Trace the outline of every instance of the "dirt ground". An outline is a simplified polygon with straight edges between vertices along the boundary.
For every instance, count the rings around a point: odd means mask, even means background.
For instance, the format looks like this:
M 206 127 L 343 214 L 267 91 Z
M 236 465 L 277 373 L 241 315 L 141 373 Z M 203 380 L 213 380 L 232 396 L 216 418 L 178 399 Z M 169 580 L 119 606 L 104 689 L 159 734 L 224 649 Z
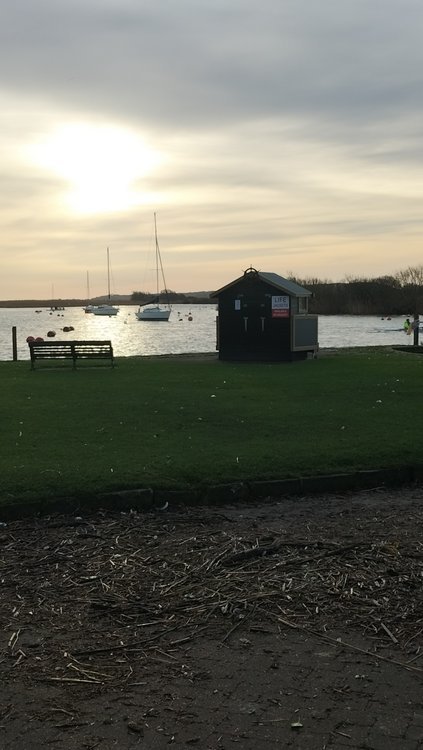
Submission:
M 166 508 L 147 513 L 92 513 L 86 516 L 58 516 L 9 522 L 0 528 L 0 663 L 0 746 L 3 750 L 149 748 L 200 748 L 208 750 L 291 748 L 309 750 L 354 748 L 362 750 L 417 750 L 423 747 L 423 489 L 415 488 L 391 492 L 376 490 L 352 495 L 274 499 L 258 504 L 204 508 Z

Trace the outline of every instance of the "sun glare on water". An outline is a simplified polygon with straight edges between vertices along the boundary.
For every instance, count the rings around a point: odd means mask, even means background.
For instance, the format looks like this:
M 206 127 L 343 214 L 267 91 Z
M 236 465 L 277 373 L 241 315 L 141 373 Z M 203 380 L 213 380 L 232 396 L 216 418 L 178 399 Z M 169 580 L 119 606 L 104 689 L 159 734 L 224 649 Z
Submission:
M 160 161 L 158 153 L 151 149 L 132 131 L 122 128 L 107 125 L 99 126 L 82 123 L 73 123 L 62 126 L 41 142 L 31 148 L 32 159 L 40 167 L 61 177 L 67 185 L 65 202 L 72 211 L 80 213 L 98 213 L 127 210 L 136 205 L 146 202 L 147 195 L 140 184 L 140 180 L 150 174 Z

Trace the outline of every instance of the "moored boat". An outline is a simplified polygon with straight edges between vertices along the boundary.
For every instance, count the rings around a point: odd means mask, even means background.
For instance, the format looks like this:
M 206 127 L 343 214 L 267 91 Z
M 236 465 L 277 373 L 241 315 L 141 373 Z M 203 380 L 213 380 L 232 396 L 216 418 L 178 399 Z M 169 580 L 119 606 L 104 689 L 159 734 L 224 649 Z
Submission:
M 162 280 L 164 289 L 164 295 L 167 296 L 167 291 L 157 233 L 157 228 L 156 213 L 154 213 L 155 245 L 156 277 L 156 295 L 154 299 L 140 305 L 138 310 L 135 314 L 136 318 L 141 321 L 168 321 L 171 313 L 171 308 L 169 302 L 165 304 L 160 304 L 159 277 L 160 275 Z
M 103 315 L 104 316 L 113 316 L 118 314 L 119 308 L 114 307 L 112 304 L 103 304 L 92 307 L 91 311 L 87 311 L 85 308 L 85 312 L 90 312 L 95 315 L 99 316 Z
M 113 306 L 111 302 L 110 283 L 110 265 L 109 248 L 107 248 L 107 267 L 108 289 L 108 303 L 92 306 L 91 313 L 97 316 L 114 316 L 118 314 L 119 308 Z M 87 312 L 87 307 L 91 306 L 87 306 L 84 311 Z

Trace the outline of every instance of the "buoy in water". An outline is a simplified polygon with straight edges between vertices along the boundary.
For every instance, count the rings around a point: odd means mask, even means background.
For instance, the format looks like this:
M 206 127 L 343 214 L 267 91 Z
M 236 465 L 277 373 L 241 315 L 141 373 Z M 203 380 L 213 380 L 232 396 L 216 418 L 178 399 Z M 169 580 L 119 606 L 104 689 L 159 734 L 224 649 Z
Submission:
M 26 338 L 26 342 L 28 343 L 31 342 L 35 340 L 33 336 L 29 336 Z
M 54 337 L 56 336 L 56 332 L 54 331 L 48 331 L 47 334 L 48 337 Z

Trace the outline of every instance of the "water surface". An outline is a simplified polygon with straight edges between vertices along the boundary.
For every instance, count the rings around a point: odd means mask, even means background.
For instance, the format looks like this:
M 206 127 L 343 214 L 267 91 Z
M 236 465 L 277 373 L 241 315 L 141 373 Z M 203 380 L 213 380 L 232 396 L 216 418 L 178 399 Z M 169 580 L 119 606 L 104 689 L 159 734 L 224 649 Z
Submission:
M 0 308 L 0 360 L 12 360 L 12 327 L 17 327 L 18 359 L 30 359 L 26 338 L 30 336 L 47 338 L 47 331 L 56 330 L 56 339 L 70 340 L 111 339 L 116 356 L 199 353 L 216 351 L 216 305 L 176 305 L 173 309 L 169 322 L 139 321 L 135 317 L 136 306 L 123 306 L 116 317 L 101 317 L 85 314 L 82 308 L 70 307 L 62 311 L 51 312 L 48 308 L 39 308 L 40 313 L 31 308 Z M 324 348 L 331 347 L 336 348 L 360 346 L 373 346 L 412 343 L 412 336 L 406 336 L 402 328 L 405 317 L 386 319 L 369 316 L 319 316 L 319 347 Z M 72 332 L 63 332 L 63 327 L 74 327 Z

